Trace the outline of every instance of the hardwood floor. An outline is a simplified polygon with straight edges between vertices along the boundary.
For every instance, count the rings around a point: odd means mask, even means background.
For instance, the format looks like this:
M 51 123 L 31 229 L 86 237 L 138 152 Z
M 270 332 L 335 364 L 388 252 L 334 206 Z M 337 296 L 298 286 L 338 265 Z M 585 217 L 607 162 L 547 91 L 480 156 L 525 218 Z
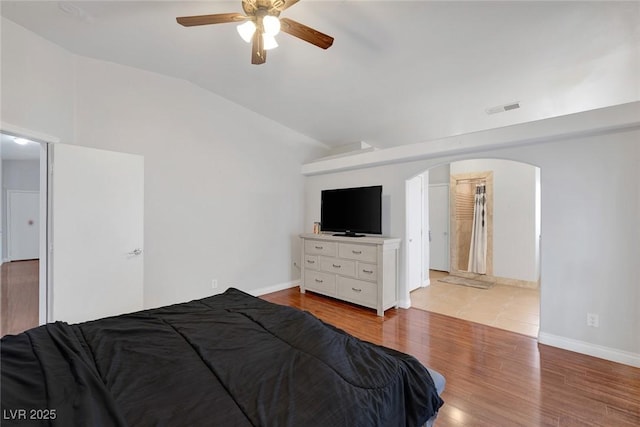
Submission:
M 35 260 L 4 262 L 0 268 L 0 337 L 9 334 L 16 334 L 38 325 L 39 307 L 39 261 Z
M 435 427 L 460 426 L 591 426 L 614 427 L 640 426 L 640 369 L 634 368 L 539 344 L 534 338 L 440 314 L 415 309 L 387 311 L 384 319 L 377 316 L 374 311 L 310 293 L 302 295 L 297 287 L 261 297 L 266 300 L 303 309 L 359 338 L 412 354 L 424 364 L 437 370 L 446 376 L 447 384 L 443 397 L 445 404 L 439 414 Z M 3 263 L 1 288 L 2 297 L 1 310 L 2 334 L 17 333 L 36 325 L 38 321 L 37 261 Z
M 424 364 L 441 372 L 448 380 L 443 395 L 445 402 L 436 422 L 436 427 L 457 426 L 592 426 L 613 427 L 640 426 L 640 369 L 619 364 L 539 344 L 531 337 L 435 313 L 414 309 L 387 310 L 384 320 L 376 315 L 374 311 L 310 293 L 300 294 L 298 287 L 262 296 L 265 300 L 306 310 L 320 318 L 362 339 L 412 354 Z

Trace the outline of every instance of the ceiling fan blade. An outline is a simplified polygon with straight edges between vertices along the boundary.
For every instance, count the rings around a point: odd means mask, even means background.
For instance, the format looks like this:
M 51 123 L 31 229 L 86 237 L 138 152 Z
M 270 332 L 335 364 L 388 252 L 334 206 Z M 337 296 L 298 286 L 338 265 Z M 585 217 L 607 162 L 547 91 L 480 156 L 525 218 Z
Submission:
M 266 51 L 264 48 L 264 44 L 262 34 L 258 31 L 256 31 L 253 36 L 252 49 L 252 56 L 251 63 L 257 65 L 262 64 L 266 62 Z
M 296 37 L 315 45 L 323 49 L 327 49 L 333 44 L 334 38 L 288 18 L 280 18 L 281 26 L 281 31 L 285 32 Z
M 222 14 L 203 15 L 197 16 L 179 17 L 175 18 L 178 23 L 186 27 L 204 25 L 225 23 L 234 22 L 238 22 L 246 20 L 248 18 L 246 16 L 239 13 L 224 13 Z

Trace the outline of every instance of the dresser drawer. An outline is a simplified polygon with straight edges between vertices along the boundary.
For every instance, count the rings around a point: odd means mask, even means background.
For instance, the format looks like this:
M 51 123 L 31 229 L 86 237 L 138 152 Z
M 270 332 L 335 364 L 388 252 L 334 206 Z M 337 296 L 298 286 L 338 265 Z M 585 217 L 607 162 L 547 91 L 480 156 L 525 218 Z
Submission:
M 305 255 L 304 258 L 304 267 L 308 269 L 317 270 L 319 269 L 318 256 L 312 255 Z
M 376 282 L 378 277 L 377 272 L 378 269 L 376 264 L 358 263 L 356 277 L 359 279 L 367 280 L 371 281 Z
M 348 260 L 319 256 L 318 259 L 320 270 L 323 271 L 345 275 L 353 277 L 356 277 L 356 262 Z
M 337 281 L 337 297 L 343 299 L 353 302 L 371 307 L 376 307 L 377 303 L 377 285 L 374 283 L 338 276 Z
M 344 243 L 338 243 L 338 256 L 341 258 L 346 258 L 361 261 L 376 263 L 377 261 L 377 250 L 375 245 L 363 245 Z
M 305 288 L 314 291 L 314 290 L 324 294 L 335 296 L 336 292 L 336 276 L 333 274 L 316 271 L 306 271 L 305 273 L 304 284 Z
M 305 254 L 319 255 L 334 256 L 336 255 L 336 242 L 331 242 L 316 240 L 305 240 Z

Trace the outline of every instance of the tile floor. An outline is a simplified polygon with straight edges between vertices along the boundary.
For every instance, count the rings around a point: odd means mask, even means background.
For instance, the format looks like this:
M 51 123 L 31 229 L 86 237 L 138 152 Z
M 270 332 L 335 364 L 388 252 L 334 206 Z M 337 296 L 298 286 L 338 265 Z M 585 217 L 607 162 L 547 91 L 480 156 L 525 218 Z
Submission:
M 487 290 L 440 282 L 437 278 L 448 276 L 447 272 L 431 271 L 430 276 L 431 285 L 411 292 L 412 307 L 438 313 L 519 333 L 530 336 L 537 337 L 539 328 L 539 290 L 500 285 L 495 285 Z

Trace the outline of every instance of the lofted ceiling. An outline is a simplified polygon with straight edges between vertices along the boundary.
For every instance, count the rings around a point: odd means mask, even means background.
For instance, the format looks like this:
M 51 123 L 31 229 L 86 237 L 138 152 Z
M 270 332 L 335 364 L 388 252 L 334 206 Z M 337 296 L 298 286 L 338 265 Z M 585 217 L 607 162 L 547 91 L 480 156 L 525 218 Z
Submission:
M 250 65 L 251 49 L 237 34 L 235 23 L 184 28 L 176 23 L 175 17 L 242 11 L 241 1 L 68 1 L 1 1 L 1 15 L 78 55 L 114 62 L 186 80 L 323 143 L 334 147 L 361 141 L 384 148 L 530 121 L 638 100 L 640 96 L 640 2 L 522 1 L 498 2 L 470 1 L 301 1 L 281 14 L 336 38 L 332 47 L 325 51 L 282 32 L 277 37 L 279 48 L 268 52 L 266 65 Z M 488 115 L 487 108 L 519 102 L 520 109 Z

